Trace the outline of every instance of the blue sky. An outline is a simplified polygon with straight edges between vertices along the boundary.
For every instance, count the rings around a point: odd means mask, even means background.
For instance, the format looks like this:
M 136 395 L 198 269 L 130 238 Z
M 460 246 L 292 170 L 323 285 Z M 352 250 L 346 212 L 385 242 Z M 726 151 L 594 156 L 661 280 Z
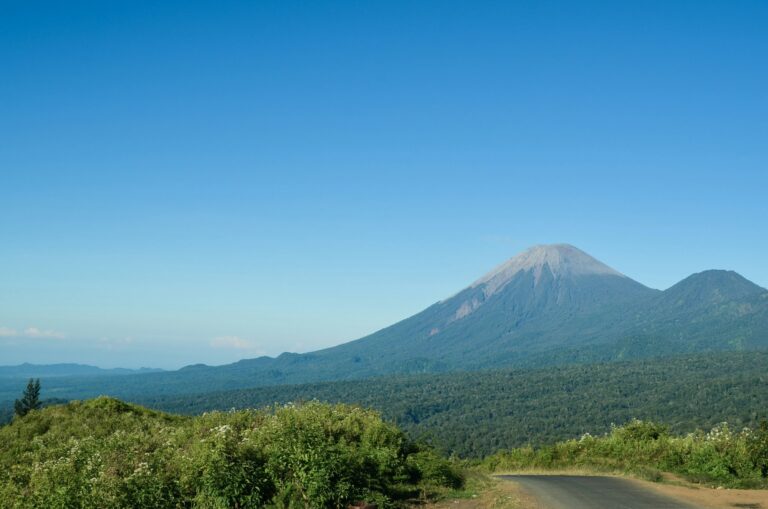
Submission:
M 663 289 L 694 272 L 710 268 L 730 268 L 768 287 L 768 198 L 768 4 L 762 1 L 618 2 L 291 2 L 32 2 L 0 1 L 0 365 L 24 362 L 83 362 L 106 366 L 171 368 L 194 362 L 217 364 L 262 354 L 311 350 L 352 340 L 412 314 L 462 288 L 500 262 L 536 243 L 570 242 L 646 285 Z

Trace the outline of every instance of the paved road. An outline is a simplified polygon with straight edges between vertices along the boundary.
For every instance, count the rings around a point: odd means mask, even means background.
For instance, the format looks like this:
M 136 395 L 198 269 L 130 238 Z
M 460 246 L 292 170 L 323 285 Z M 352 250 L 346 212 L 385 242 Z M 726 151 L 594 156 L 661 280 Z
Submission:
M 619 478 L 594 476 L 544 475 L 512 475 L 499 477 L 517 482 L 549 509 L 697 509 L 696 507 L 652 492 L 633 482 Z

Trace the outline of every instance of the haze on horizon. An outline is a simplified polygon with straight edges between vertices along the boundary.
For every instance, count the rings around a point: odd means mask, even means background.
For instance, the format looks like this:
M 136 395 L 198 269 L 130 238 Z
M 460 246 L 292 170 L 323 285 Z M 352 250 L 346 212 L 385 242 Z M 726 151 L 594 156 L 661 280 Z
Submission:
M 0 59 L 3 63 L 0 115 L 0 364 L 78 362 L 108 367 L 176 367 L 197 362 L 216 364 L 285 351 L 308 351 L 352 340 L 405 318 L 458 291 L 514 255 L 535 244 L 569 243 L 642 284 L 663 290 L 696 271 L 728 268 L 767 288 L 768 86 L 768 7 L 764 2 L 646 2 L 636 5 L 595 2 L 427 2 L 423 3 L 141 2 L 4 3 L 0 20 Z

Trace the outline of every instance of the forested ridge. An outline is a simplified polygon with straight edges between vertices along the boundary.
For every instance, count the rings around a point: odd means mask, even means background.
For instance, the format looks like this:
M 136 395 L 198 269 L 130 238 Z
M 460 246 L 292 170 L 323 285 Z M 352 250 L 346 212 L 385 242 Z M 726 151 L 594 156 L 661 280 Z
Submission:
M 463 457 L 480 457 L 500 450 L 527 444 L 543 444 L 577 437 L 586 432 L 601 433 L 609 431 L 612 423 L 620 424 L 636 418 L 668 423 L 673 432 L 688 432 L 700 428 L 708 429 L 725 420 L 735 426 L 756 426 L 760 419 L 768 416 L 768 352 L 703 354 L 663 359 L 573 366 L 533 370 L 501 370 L 430 375 L 388 377 L 357 381 L 333 382 L 227 391 L 175 397 L 148 397 L 140 400 L 145 405 L 172 412 L 195 414 L 215 409 L 258 408 L 280 402 L 314 400 L 353 403 L 377 409 L 415 438 L 428 440 L 445 453 L 455 453 Z
M 385 418 L 396 423 L 412 438 L 428 441 L 447 454 L 455 453 L 463 457 L 480 457 L 513 447 L 546 444 L 581 436 L 584 432 L 601 433 L 609 431 L 612 423 L 621 424 L 636 418 L 667 423 L 675 433 L 689 432 L 698 428 L 707 429 L 725 421 L 734 426 L 756 426 L 760 419 L 768 417 L 768 352 L 730 353 L 721 352 L 672 358 L 524 370 L 518 369 L 384 377 L 364 380 L 265 387 L 165 397 L 151 394 L 129 399 L 156 409 L 191 415 L 213 410 L 260 408 L 279 403 L 316 400 L 351 403 L 380 410 Z M 0 416 L 7 422 L 12 416 L 12 402 L 7 402 Z M 62 401 L 49 399 L 43 378 L 42 403 Z

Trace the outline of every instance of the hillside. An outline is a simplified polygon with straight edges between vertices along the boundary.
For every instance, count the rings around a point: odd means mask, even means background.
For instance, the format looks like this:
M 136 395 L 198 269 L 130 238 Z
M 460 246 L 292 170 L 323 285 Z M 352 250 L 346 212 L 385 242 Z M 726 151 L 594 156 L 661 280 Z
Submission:
M 509 369 L 481 372 L 387 377 L 369 380 L 334 382 L 250 389 L 176 397 L 141 399 L 148 406 L 174 412 L 194 414 L 215 409 L 260 407 L 279 402 L 313 400 L 353 403 L 378 409 L 412 436 L 427 439 L 447 453 L 456 453 L 464 457 L 481 456 L 506 448 L 529 444 L 541 444 L 578 437 L 587 432 L 600 433 L 609 431 L 612 423 L 620 424 L 636 418 L 668 423 L 674 432 L 688 432 L 698 428 L 710 428 L 726 420 L 736 427 L 755 426 L 761 418 L 768 418 L 768 351 L 747 353 L 718 353 L 670 358 L 530 370 Z

